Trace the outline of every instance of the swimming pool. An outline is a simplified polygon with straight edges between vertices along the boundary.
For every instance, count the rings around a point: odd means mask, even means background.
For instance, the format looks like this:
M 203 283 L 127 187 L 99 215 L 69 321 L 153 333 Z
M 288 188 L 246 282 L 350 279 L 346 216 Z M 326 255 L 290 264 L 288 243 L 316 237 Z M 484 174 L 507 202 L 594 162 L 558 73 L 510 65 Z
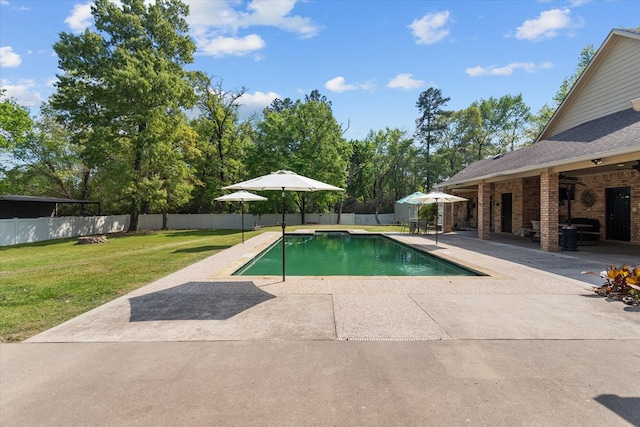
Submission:
M 478 276 L 482 274 L 410 247 L 383 235 L 351 234 L 347 232 L 317 232 L 313 234 L 287 234 L 285 247 L 286 257 L 286 275 L 291 276 L 459 276 Z M 282 239 L 280 239 L 238 270 L 232 275 L 249 276 L 280 275 L 282 270 Z

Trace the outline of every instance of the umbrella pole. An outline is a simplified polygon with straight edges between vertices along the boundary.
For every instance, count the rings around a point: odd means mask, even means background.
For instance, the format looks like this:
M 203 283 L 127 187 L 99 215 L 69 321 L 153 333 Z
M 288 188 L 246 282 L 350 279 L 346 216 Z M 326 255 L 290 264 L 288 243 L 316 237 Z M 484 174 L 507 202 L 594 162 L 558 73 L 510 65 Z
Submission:
M 285 190 L 283 186 L 282 189 L 282 220 L 281 224 L 282 230 L 282 281 L 285 282 L 285 230 L 286 226 L 285 219 Z
M 244 215 L 243 202 L 241 199 L 241 220 L 242 238 L 242 242 L 244 245 Z

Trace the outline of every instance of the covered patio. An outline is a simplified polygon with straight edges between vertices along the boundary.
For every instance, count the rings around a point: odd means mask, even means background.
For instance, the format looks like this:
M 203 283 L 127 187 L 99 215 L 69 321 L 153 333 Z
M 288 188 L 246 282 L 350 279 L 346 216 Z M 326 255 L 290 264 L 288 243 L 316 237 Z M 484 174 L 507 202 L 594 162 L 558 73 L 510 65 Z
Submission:
M 618 242 L 634 245 L 636 252 L 640 242 L 640 81 L 631 74 L 640 64 L 640 32 L 633 30 L 613 30 L 570 91 L 534 144 L 514 151 L 477 161 L 437 186 L 442 190 L 467 198 L 468 202 L 453 206 L 453 212 L 445 212 L 445 230 L 476 228 L 478 237 L 486 240 L 494 238 L 496 233 L 518 236 L 531 236 L 540 249 L 552 252 L 562 250 L 584 250 L 589 245 L 599 248 L 603 242 Z

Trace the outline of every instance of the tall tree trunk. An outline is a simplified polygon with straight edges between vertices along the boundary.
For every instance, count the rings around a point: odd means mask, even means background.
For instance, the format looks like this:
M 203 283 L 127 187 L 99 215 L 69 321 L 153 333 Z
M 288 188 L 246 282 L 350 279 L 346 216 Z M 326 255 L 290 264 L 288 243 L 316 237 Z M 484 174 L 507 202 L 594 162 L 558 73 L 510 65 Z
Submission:
M 164 210 L 162 214 L 162 230 L 168 230 L 168 211 L 166 210 Z
M 128 232 L 134 232 L 138 231 L 139 223 L 139 216 L 141 204 L 141 198 L 139 184 L 142 177 L 143 148 L 142 134 L 147 127 L 147 123 L 140 123 L 138 126 L 138 133 L 134 142 L 135 146 L 135 150 L 134 169 L 136 180 L 134 184 L 134 193 L 132 196 L 130 211 L 131 218 Z
M 138 230 L 139 222 L 139 211 L 137 207 L 135 202 L 133 202 L 130 209 L 130 223 L 129 227 L 128 232 L 135 232 Z

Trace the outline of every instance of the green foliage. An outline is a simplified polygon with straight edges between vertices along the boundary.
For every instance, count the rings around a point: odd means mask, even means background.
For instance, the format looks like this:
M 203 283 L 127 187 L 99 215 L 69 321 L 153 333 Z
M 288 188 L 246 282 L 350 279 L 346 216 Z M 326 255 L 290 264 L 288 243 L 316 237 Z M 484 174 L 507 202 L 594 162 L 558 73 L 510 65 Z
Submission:
M 567 95 L 582 73 L 586 68 L 596 52 L 595 47 L 591 44 L 581 50 L 576 70 L 572 75 L 564 79 L 561 86 L 555 94 L 553 99 L 557 107 L 563 102 Z
M 371 132 L 367 138 L 375 148 L 375 153 L 372 159 L 372 176 L 373 181 L 371 199 L 376 200 L 376 212 L 380 211 L 385 212 L 392 211 L 394 202 L 412 192 L 415 184 L 409 177 L 416 176 L 418 170 L 413 168 L 417 165 L 416 160 L 419 156 L 417 147 L 413 144 L 413 140 L 408 137 L 403 130 L 386 128 L 375 133 Z
M 10 169 L 7 161 L 0 165 L 0 192 L 100 200 L 104 214 L 131 213 L 131 230 L 136 230 L 139 213 L 204 213 L 237 210 L 237 205 L 215 202 L 223 186 L 285 168 L 347 189 L 347 193 L 286 193 L 286 212 L 337 211 L 392 212 L 394 201 L 417 190 L 426 191 L 476 161 L 533 143 L 594 55 L 593 46 L 587 46 L 581 53 L 576 73 L 566 79 L 551 104 L 546 104 L 535 114 L 531 114 L 521 94 L 481 99 L 456 112 L 444 109 L 450 99 L 433 87 L 421 93 L 416 103 L 419 113 L 413 140 L 404 130 L 385 128 L 370 131 L 365 139 L 347 142 L 333 114 L 331 101 L 315 90 L 300 99 L 275 99 L 260 117 L 240 123 L 238 108 L 246 88 L 230 91 L 204 72 L 186 72 L 183 67 L 192 61 L 195 47 L 185 19 L 189 8 L 179 0 L 160 0 L 151 4 L 142 0 L 94 1 L 92 10 L 96 28 L 79 34 L 62 33 L 55 47 L 61 71 L 51 103 L 43 105 L 41 117 L 32 120 L 26 110 L 0 92 L 0 152 L 15 162 Z M 249 205 L 249 212 L 257 213 L 280 211 L 280 194 L 268 193 L 269 202 Z M 183 112 L 197 106 L 200 114 L 188 123 Z
M 169 153 L 176 145 L 173 136 L 178 130 L 168 128 L 169 123 L 179 128 L 181 120 L 177 119 L 182 109 L 191 107 L 196 100 L 189 76 L 182 66 L 192 62 L 195 45 L 187 33 L 188 27 L 184 17 L 188 12 L 187 6 L 178 0 L 162 0 L 148 6 L 141 0 L 123 0 L 121 6 L 106 0 L 96 0 L 91 9 L 97 33 L 88 29 L 80 35 L 62 33 L 54 48 L 59 58 L 59 67 L 62 71 L 51 103 L 76 137 L 75 142 L 83 146 L 87 164 L 98 169 L 102 183 L 114 189 L 119 188 L 124 199 L 128 200 L 132 231 L 137 229 L 139 212 L 146 206 L 166 203 L 166 191 L 158 191 L 164 184 L 154 182 L 166 178 L 156 172 L 158 168 L 166 171 L 173 166 L 169 163 L 182 162 L 178 152 L 162 156 L 157 153 Z
M 415 135 L 422 148 L 422 153 L 424 161 L 421 166 L 424 171 L 424 185 L 427 190 L 431 190 L 434 181 L 434 177 L 431 169 L 430 158 L 432 148 L 436 148 L 439 144 L 443 133 L 447 127 L 447 118 L 450 112 L 443 109 L 446 104 L 450 99 L 449 97 L 443 97 L 440 89 L 431 87 L 420 94 L 415 106 L 419 109 L 420 115 L 416 121 L 416 130 Z
M 189 210 L 196 213 L 213 212 L 220 212 L 223 205 L 213 200 L 220 195 L 220 187 L 238 182 L 243 175 L 245 155 L 251 133 L 250 127 L 246 124 L 239 123 L 238 110 L 240 97 L 246 92 L 245 88 L 235 91 L 224 91 L 220 82 L 214 84 L 212 78 L 204 74 L 198 74 L 195 79 L 196 89 L 199 98 L 197 103 L 201 115 L 192 122 L 193 127 L 199 135 L 197 142 L 197 151 L 198 155 L 190 157 L 189 162 L 197 178 L 197 185 L 194 189 Z
M 11 153 L 17 165 L 6 175 L 12 179 L 11 192 L 17 194 L 47 196 L 78 199 L 84 197 L 82 186 L 86 179 L 84 175 L 90 172 L 83 164 L 80 157 L 80 148 L 73 143 L 71 134 L 65 127 L 55 121 L 55 117 L 51 109 L 47 104 L 43 104 L 31 132 L 15 144 Z
M 435 221 L 436 218 L 438 214 L 438 207 L 437 203 L 430 203 L 432 204 L 427 204 L 421 207 L 418 214 L 419 219 L 421 219 L 429 221 Z
M 253 177 L 267 174 L 282 169 L 290 170 L 299 174 L 340 187 L 344 187 L 351 147 L 342 137 L 342 130 L 333 115 L 330 103 L 315 90 L 303 101 L 298 99 L 294 102 L 289 99 L 281 100 L 277 99 L 263 111 L 263 119 L 258 122 L 254 143 L 248 153 L 246 166 L 248 176 Z M 331 207 L 339 201 L 342 195 L 335 192 L 295 193 L 287 192 L 286 197 L 287 212 L 298 211 L 303 214 L 310 211 L 319 212 L 329 211 Z M 269 203 L 256 204 L 253 212 L 261 213 L 263 209 L 271 208 Z M 273 200 L 280 199 L 280 194 L 264 194 Z
M 11 149 L 25 140 L 32 129 L 33 124 L 27 109 L 18 105 L 15 99 L 5 97 L 5 90 L 0 88 L 0 152 Z

